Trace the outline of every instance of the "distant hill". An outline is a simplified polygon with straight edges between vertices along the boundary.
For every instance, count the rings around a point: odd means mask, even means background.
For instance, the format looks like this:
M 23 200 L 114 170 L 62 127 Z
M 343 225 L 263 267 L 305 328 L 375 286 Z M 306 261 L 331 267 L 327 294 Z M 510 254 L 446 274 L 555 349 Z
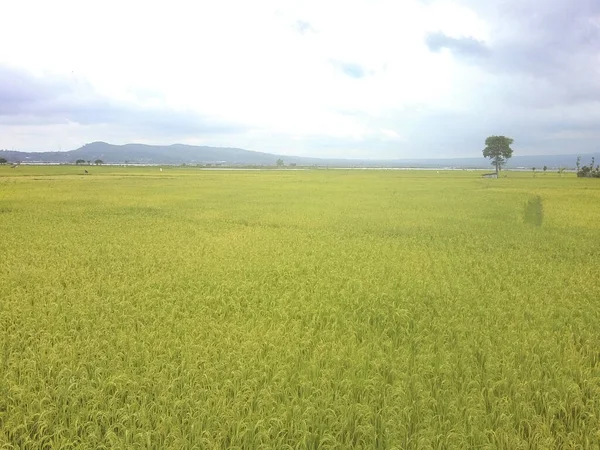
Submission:
M 0 158 L 4 158 L 11 162 L 73 163 L 79 159 L 92 162 L 99 159 L 106 163 L 169 164 L 212 164 L 235 165 L 275 165 L 278 158 L 283 159 L 286 165 L 292 163 L 305 166 L 365 167 L 407 167 L 442 168 L 446 167 L 463 168 L 491 168 L 489 161 L 484 158 L 404 159 L 382 160 L 360 159 L 333 159 L 286 156 L 242 149 L 175 144 L 167 146 L 136 144 L 114 145 L 103 142 L 94 142 L 72 151 L 58 152 L 27 152 L 0 150 Z M 577 155 L 551 155 L 535 156 L 515 156 L 509 160 L 507 168 L 541 168 L 545 165 L 552 169 L 560 167 L 575 168 Z M 593 155 L 600 163 L 600 153 L 582 155 L 582 164 L 588 164 Z
M 275 164 L 278 156 L 265 153 L 251 151 L 235 148 L 226 148 L 202 146 L 194 146 L 179 144 L 164 146 L 137 144 L 114 145 L 103 142 L 93 142 L 75 150 L 63 152 L 34 152 L 0 151 L 0 156 L 10 161 L 70 163 L 80 159 L 92 161 L 99 159 L 106 163 L 128 163 L 167 164 L 198 163 L 256 164 Z

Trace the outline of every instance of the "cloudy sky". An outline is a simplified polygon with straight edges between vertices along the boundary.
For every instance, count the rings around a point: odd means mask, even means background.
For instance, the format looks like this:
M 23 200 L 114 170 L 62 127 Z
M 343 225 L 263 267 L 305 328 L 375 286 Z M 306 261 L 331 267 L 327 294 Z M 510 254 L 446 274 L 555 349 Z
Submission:
M 159 144 L 181 143 L 240 147 L 252 150 L 308 156 L 380 158 L 480 156 L 486 135 L 501 134 L 515 138 L 515 154 L 565 154 L 600 151 L 600 0 L 232 0 L 162 1 L 0 0 L 3 18 L 0 35 L 0 148 L 37 151 L 70 150 L 97 139 L 117 144 L 132 142 Z

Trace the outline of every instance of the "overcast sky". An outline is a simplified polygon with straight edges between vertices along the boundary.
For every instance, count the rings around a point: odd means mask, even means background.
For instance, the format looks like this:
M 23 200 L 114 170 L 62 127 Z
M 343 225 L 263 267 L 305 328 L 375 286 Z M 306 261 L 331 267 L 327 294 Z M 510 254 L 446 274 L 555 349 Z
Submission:
M 0 148 L 20 150 L 71 150 L 89 142 L 168 144 L 177 143 L 240 147 L 252 150 L 307 156 L 381 158 L 479 156 L 486 136 L 500 133 L 515 138 L 515 154 L 565 154 L 600 151 L 600 0 L 235 0 L 161 1 L 1 0 L 0 51 Z

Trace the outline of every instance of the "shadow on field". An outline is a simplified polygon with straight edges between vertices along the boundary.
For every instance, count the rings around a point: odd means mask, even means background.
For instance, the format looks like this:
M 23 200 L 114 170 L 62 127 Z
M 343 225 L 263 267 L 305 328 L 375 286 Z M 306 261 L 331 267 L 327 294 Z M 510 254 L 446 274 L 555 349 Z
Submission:
M 524 208 L 523 214 L 523 218 L 524 222 L 539 227 L 542 225 L 544 216 L 542 201 L 541 196 L 536 196 L 528 201 Z

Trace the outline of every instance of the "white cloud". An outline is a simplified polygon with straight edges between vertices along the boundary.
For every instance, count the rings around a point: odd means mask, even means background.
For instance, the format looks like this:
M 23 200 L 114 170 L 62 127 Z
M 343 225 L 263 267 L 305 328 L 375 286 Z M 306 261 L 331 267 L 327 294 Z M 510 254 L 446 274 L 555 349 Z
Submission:
M 493 45 L 497 26 L 483 19 L 467 2 L 406 0 L 302 0 L 144 1 L 107 0 L 93 3 L 70 0 L 4 2 L 0 42 L 11 42 L 0 47 L 0 63 L 25 69 L 40 77 L 61 76 L 76 83 L 87 82 L 96 95 L 133 109 L 163 110 L 165 114 L 189 114 L 208 118 L 217 123 L 234 123 L 238 129 L 217 134 L 165 133 L 165 139 L 179 142 L 248 147 L 255 150 L 286 152 L 290 147 L 300 155 L 398 157 L 438 154 L 431 136 L 421 137 L 431 127 L 449 128 L 447 123 L 434 122 L 431 118 L 454 114 L 473 117 L 487 111 L 498 117 L 504 110 L 502 99 L 493 93 L 500 82 L 479 67 L 465 65 L 448 51 L 430 52 L 424 39 L 428 33 L 439 33 L 457 40 L 468 38 Z M 2 125 L 3 147 L 44 150 L 56 148 L 52 134 L 61 135 L 66 128 Z M 99 139 L 120 143 L 132 140 L 164 141 L 133 126 L 80 125 L 71 124 L 67 130 L 83 142 Z M 443 144 L 449 154 L 465 154 L 464 144 L 460 149 Z M 43 132 L 49 134 L 46 142 L 38 138 Z

